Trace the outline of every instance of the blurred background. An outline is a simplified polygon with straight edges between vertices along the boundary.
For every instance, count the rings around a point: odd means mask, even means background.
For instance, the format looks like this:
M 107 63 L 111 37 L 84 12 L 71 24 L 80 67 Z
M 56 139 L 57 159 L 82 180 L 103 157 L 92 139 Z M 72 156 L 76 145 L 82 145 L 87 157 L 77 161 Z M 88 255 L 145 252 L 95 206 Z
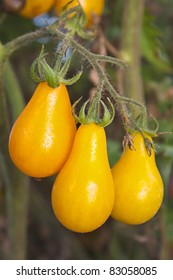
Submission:
M 173 259 L 173 135 L 169 132 L 173 132 L 173 77 L 172 73 L 173 61 L 173 1 L 163 0 L 122 0 L 107 0 L 105 6 L 96 38 L 83 44 L 94 52 L 105 54 L 126 60 L 125 53 L 132 57 L 132 64 L 125 70 L 109 65 L 104 67 L 117 91 L 146 104 L 148 115 L 153 115 L 159 122 L 161 134 L 155 139 L 157 164 L 163 179 L 165 188 L 164 200 L 161 208 L 155 217 L 144 225 L 132 226 L 126 225 L 109 218 L 105 224 L 94 232 L 83 234 L 78 234 L 65 229 L 56 219 L 51 208 L 50 197 L 52 187 L 55 177 L 37 181 L 22 174 L 13 166 L 9 159 L 5 161 L 0 156 L 0 259 L 133 259 Z M 2 83 L 6 96 L 6 114 L 8 118 L 9 130 L 24 106 L 30 99 L 36 87 L 36 83 L 30 78 L 30 67 L 33 61 L 37 57 L 44 42 L 46 51 L 54 53 L 58 44 L 58 40 L 45 38 L 26 46 L 14 53 L 5 68 Z M 4 19 L 0 21 L 0 42 L 4 44 L 21 35 L 53 22 L 56 17 L 53 8 L 48 14 L 32 19 L 27 19 L 16 14 L 0 15 Z M 122 153 L 122 144 L 124 131 L 118 111 L 114 122 L 106 128 L 110 166 L 115 163 Z M 82 95 L 86 98 L 91 94 L 97 79 L 95 72 L 86 65 L 86 70 L 79 81 L 68 88 L 72 104 Z M 1 152 L 7 148 L 7 126 L 0 122 L 0 148 Z M 76 59 L 70 69 L 71 76 L 82 66 Z M 4 180 L 6 169 L 10 175 Z

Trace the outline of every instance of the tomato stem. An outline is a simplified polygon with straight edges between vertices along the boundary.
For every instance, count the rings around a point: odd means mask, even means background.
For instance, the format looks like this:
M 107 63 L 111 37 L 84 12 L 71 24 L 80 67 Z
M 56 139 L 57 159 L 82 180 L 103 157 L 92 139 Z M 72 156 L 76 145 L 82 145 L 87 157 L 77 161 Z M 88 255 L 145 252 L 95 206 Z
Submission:
M 67 40 L 69 46 L 72 48 L 88 61 L 91 66 L 95 69 L 99 77 L 99 81 L 104 81 L 104 86 L 108 92 L 108 94 L 112 97 L 115 102 L 116 106 L 119 110 L 123 125 L 126 131 L 130 128 L 135 128 L 140 131 L 140 127 L 127 107 L 129 104 L 136 106 L 136 107 L 139 112 L 139 114 L 143 114 L 145 122 L 147 120 L 147 116 L 146 107 L 140 102 L 128 97 L 120 95 L 115 89 L 110 82 L 108 77 L 101 65 L 100 62 L 105 62 L 117 65 L 121 67 L 127 67 L 127 64 L 120 60 L 112 57 L 95 54 L 91 52 L 75 39 L 73 33 L 65 32 L 62 31 L 62 22 L 60 17 L 59 20 L 51 25 L 46 27 L 24 35 L 19 37 L 8 43 L 4 45 L 5 51 L 4 57 L 5 59 L 12 55 L 12 53 L 23 46 L 28 45 L 26 44 L 31 43 L 37 39 L 45 36 L 49 36 L 56 37 L 63 41 Z M 81 70 L 74 79 L 65 80 L 63 77 L 60 82 L 71 84 L 80 78 Z

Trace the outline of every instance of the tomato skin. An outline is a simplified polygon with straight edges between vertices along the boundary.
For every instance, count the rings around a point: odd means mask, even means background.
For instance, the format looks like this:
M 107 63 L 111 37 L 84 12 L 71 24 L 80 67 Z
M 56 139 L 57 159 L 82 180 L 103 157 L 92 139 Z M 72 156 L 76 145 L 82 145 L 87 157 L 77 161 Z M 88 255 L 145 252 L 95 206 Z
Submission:
M 72 149 L 69 157 L 56 179 L 52 191 L 52 206 L 57 219 L 67 228 L 73 231 L 83 233 L 92 231 L 98 228 L 107 220 L 111 213 L 114 199 L 114 195 L 113 180 L 107 157 L 106 140 L 104 129 L 92 123 L 87 125 L 81 125 L 77 131 Z
M 92 14 L 96 14 L 97 16 L 101 16 L 103 12 L 105 0 L 94 1 L 88 0 L 75 0 L 70 4 L 68 6 L 69 9 L 74 7 L 78 5 L 78 3 L 80 3 L 86 15 L 87 19 L 87 25 L 88 27 L 92 25 Z M 59 15 L 62 9 L 69 1 L 70 0 L 56 0 L 55 5 L 55 10 L 57 14 L 58 15 Z
M 12 128 L 9 140 L 9 152 L 12 160 L 17 167 L 24 173 L 32 177 L 43 178 L 57 173 L 62 167 L 70 152 L 76 131 L 76 126 L 75 121 L 72 115 L 71 105 L 68 93 L 65 85 L 61 84 L 58 88 L 50 88 L 46 82 L 42 82 L 37 87 L 32 97 L 14 124 Z
M 139 132 L 133 135 L 133 138 L 135 150 L 131 150 L 127 147 L 118 162 L 113 166 L 112 171 L 114 181 L 115 195 L 114 207 L 112 213 L 112 217 L 118 221 L 123 222 L 129 224 L 141 224 L 149 220 L 156 214 L 160 207 L 163 199 L 163 194 L 164 192 L 162 179 L 156 165 L 155 158 L 155 154 L 153 149 L 150 157 L 148 154 L 142 136 Z M 145 135 L 151 142 L 152 140 L 150 136 Z
M 33 18 L 41 14 L 45 13 L 49 11 L 53 5 L 55 1 L 56 0 L 45 0 L 47 1 L 39 0 L 26 0 L 25 6 L 23 8 L 20 12 L 20 15 L 27 18 Z

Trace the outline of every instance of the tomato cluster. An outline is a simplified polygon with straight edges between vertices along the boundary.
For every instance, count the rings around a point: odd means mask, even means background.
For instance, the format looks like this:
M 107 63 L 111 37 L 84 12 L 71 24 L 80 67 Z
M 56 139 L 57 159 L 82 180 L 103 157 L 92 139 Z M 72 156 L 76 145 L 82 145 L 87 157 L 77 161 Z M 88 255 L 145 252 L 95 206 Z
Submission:
M 49 176 L 58 173 L 52 191 L 52 204 L 53 210 L 58 220 L 67 228 L 76 232 L 89 232 L 94 230 L 103 225 L 110 215 L 116 220 L 129 224 L 140 224 L 146 222 L 154 216 L 160 207 L 163 197 L 163 183 L 155 162 L 154 149 L 151 156 L 148 155 L 142 135 L 138 132 L 134 133 L 133 137 L 134 143 L 134 150 L 127 147 L 119 160 L 113 167 L 111 172 L 108 160 L 106 144 L 106 138 L 104 128 L 94 123 L 86 124 L 81 124 L 77 131 L 74 118 L 72 114 L 71 106 L 69 96 L 66 87 L 62 84 L 55 88 L 51 88 L 45 81 L 38 85 L 34 94 L 29 102 L 14 124 L 9 139 L 9 150 L 11 158 L 17 167 L 23 172 L 30 176 L 41 178 Z M 149 135 L 145 135 L 149 141 L 152 141 Z
M 163 199 L 163 183 L 155 161 L 155 154 L 154 149 L 151 149 L 151 154 L 148 153 L 144 139 L 148 141 L 152 147 L 152 139 L 147 133 L 134 131 L 132 134 L 133 142 L 133 150 L 127 145 L 120 159 L 115 164 L 111 170 L 108 160 L 105 129 L 96 122 L 82 123 L 77 130 L 68 92 L 65 83 L 65 78 L 56 86 L 51 86 L 48 81 L 41 79 L 31 99 L 17 119 L 12 128 L 9 140 L 9 152 L 12 160 L 18 169 L 29 176 L 37 178 L 43 178 L 57 174 L 53 187 L 51 198 L 53 211 L 58 220 L 67 228 L 73 231 L 83 233 L 92 231 L 103 225 L 110 216 L 116 220 L 128 224 L 141 224 L 148 221 L 156 214 L 160 207 Z M 54 0 L 50 0 L 43 3 L 43 1 L 29 1 L 25 0 L 25 5 L 21 12 L 21 15 L 31 18 L 36 15 L 47 11 L 55 4 L 56 13 L 59 14 L 63 6 L 69 2 L 69 0 L 58 0 L 54 4 Z M 87 21 L 87 26 L 92 24 L 92 14 L 102 15 L 104 0 L 99 0 L 99 6 L 96 1 L 78 0 L 73 0 L 67 8 L 73 7 L 80 3 L 86 15 Z
M 89 27 L 93 24 L 93 18 L 95 15 L 100 17 L 103 12 L 104 6 L 104 0 L 95 1 L 85 0 L 72 0 L 74 1 L 66 0 L 49 0 L 45 1 L 39 0 L 25 0 L 24 6 L 22 8 L 19 13 L 22 16 L 28 18 L 33 18 L 41 14 L 48 12 L 52 9 L 56 15 L 60 15 L 64 7 L 66 7 L 66 9 L 69 9 L 74 7 L 80 4 L 85 14 L 87 21 L 86 25 Z

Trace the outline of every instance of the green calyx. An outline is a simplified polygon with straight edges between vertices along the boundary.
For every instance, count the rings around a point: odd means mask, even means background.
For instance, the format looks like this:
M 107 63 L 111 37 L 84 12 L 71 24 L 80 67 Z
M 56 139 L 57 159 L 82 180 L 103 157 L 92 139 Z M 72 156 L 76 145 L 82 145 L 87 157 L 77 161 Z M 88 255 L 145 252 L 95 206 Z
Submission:
M 75 0 L 71 0 L 73 1 L 69 1 L 63 8 L 61 12 L 60 17 L 61 22 L 64 21 L 67 23 L 66 27 L 67 26 L 71 27 L 76 27 L 77 24 L 80 24 L 81 27 L 84 27 L 86 25 L 87 21 L 87 19 L 82 7 L 80 3 L 74 7 L 70 8 L 67 7 Z M 68 23 L 69 23 L 70 23 L 69 26 Z
M 148 125 L 147 117 L 146 112 L 141 112 L 138 116 L 133 122 L 132 127 L 134 128 L 130 129 L 130 128 L 128 129 L 129 133 L 137 131 L 142 132 L 148 134 L 151 138 L 156 137 L 158 136 L 159 124 L 157 120 L 152 116 L 151 115 L 150 121 L 150 125 L 152 125 L 152 128 L 149 128 Z
M 132 135 L 136 132 L 138 132 L 142 135 L 146 149 L 147 152 L 150 157 L 152 153 L 152 150 L 155 150 L 154 143 L 147 137 L 149 137 L 153 138 L 158 136 L 159 124 L 157 120 L 152 116 L 151 115 L 150 124 L 152 123 L 153 128 L 148 128 L 148 123 L 147 118 L 146 111 L 143 112 L 142 111 L 134 121 L 132 121 L 132 127 L 129 127 L 127 131 L 127 135 L 124 138 L 123 143 L 125 147 L 128 146 L 131 150 L 135 150 L 134 146 L 133 145 L 133 140 L 131 136 Z
M 66 85 L 71 85 L 78 81 L 82 74 L 82 70 L 77 73 L 74 77 L 67 79 L 65 77 L 69 69 L 74 52 L 72 52 L 68 59 L 67 58 L 65 62 L 63 62 L 63 58 L 65 54 L 66 48 L 63 53 L 60 49 L 60 51 L 57 55 L 56 60 L 52 67 L 48 64 L 45 58 L 46 54 L 48 53 L 44 53 L 44 47 L 43 45 L 41 51 L 39 55 L 32 64 L 31 67 L 31 71 L 30 69 L 32 79 L 37 82 L 37 83 L 46 81 L 50 87 L 55 88 L 59 86 L 62 83 Z
M 144 132 L 153 138 L 153 137 L 157 137 L 158 136 L 159 124 L 157 120 L 152 116 L 151 117 L 151 121 L 153 122 L 154 126 L 154 128 L 149 129 L 151 128 L 148 128 L 147 124 L 144 128 L 143 126 L 143 132 Z
M 87 19 L 82 7 L 80 3 L 74 7 L 69 9 L 68 10 L 68 6 L 74 1 L 72 0 L 65 5 L 60 15 L 59 20 L 64 26 L 68 31 L 71 36 L 75 36 L 73 35 L 75 34 L 84 39 L 88 39 L 87 40 L 91 39 L 95 37 L 95 31 L 93 30 L 86 30 L 85 28 L 87 24 Z
M 76 101 L 73 105 L 72 110 L 73 108 L 73 114 L 77 122 L 81 123 L 82 124 L 87 124 L 94 123 L 98 125 L 98 126 L 105 127 L 110 124 L 113 120 L 115 116 L 115 110 L 113 105 L 110 99 L 107 96 L 107 104 L 101 100 L 101 96 L 97 94 L 96 93 L 94 97 L 92 100 L 88 99 L 82 106 L 79 111 L 78 115 L 77 116 L 76 109 L 76 108 L 82 98 L 82 97 Z

